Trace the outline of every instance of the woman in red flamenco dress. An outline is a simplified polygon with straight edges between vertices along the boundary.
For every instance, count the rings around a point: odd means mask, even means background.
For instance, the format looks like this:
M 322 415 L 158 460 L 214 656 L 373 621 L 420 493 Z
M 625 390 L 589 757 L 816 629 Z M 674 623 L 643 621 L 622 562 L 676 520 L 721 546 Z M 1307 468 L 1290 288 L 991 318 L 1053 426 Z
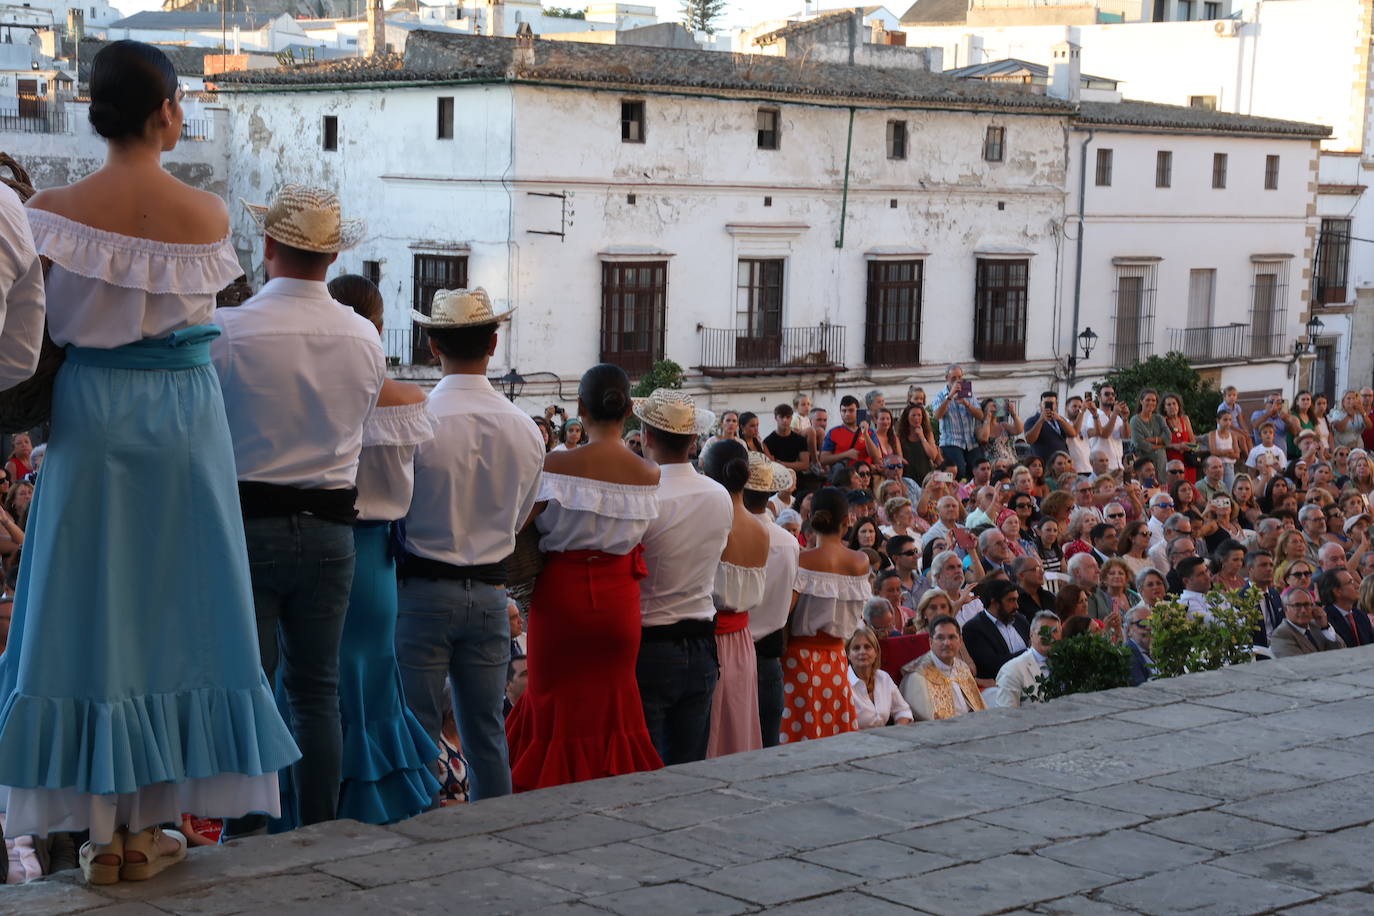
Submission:
M 514 790 L 523 791 L 662 767 L 647 731 L 635 673 L 641 630 L 639 581 L 646 575 L 640 542 L 649 524 L 657 515 L 658 466 L 627 449 L 620 436 L 631 407 L 629 379 L 620 367 L 602 363 L 589 369 L 579 385 L 578 412 L 590 441 L 584 447 L 547 455 L 535 519 L 547 559 L 532 596 L 528 627 L 528 687 L 506 721 Z

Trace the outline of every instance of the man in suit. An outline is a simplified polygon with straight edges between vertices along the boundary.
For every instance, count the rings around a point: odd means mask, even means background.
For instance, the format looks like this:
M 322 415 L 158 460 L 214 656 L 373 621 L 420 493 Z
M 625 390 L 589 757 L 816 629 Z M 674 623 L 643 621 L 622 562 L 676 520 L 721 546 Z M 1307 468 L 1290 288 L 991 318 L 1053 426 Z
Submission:
M 1137 605 L 1128 612 L 1126 624 L 1126 646 L 1131 650 L 1131 681 L 1133 686 L 1138 686 L 1156 676 L 1157 671 L 1150 653 L 1152 645 L 1152 609 L 1143 605 Z
M 1275 659 L 1342 648 L 1346 645 L 1326 627 L 1327 619 L 1321 606 L 1314 601 L 1310 591 L 1295 587 L 1287 590 L 1283 595 L 1285 620 L 1270 633 L 1270 647 Z
M 1052 612 L 1042 611 L 1035 615 L 1030 625 L 1030 648 L 1006 662 L 997 673 L 995 686 L 983 692 L 985 700 L 990 707 L 1020 707 L 1025 690 L 1037 688 L 1037 679 L 1048 670 L 1048 656 L 1052 643 L 1059 638 L 1060 624 L 1058 616 Z
M 1032 614 L 1040 610 L 1054 610 L 1054 595 L 1044 587 L 1045 573 L 1043 563 L 1038 556 L 1027 555 L 1016 558 L 1012 563 L 1013 575 L 1019 594 L 1018 609 L 1027 614 Z
M 984 610 L 963 624 L 962 637 L 970 657 L 975 663 L 976 675 L 980 688 L 993 686 L 999 670 L 1011 658 L 1025 651 L 1029 638 L 1029 624 L 1025 616 L 1018 611 L 1019 595 L 1017 588 L 1008 581 L 995 579 L 982 586 Z
M 1374 644 L 1374 629 L 1370 623 L 1368 614 L 1358 607 L 1360 581 L 1344 567 L 1320 573 L 1316 581 L 1319 597 L 1330 625 L 1345 645 L 1350 647 Z
M 1255 645 L 1269 646 L 1268 636 L 1284 619 L 1283 605 L 1280 590 L 1274 586 L 1273 579 L 1275 566 L 1272 553 L 1262 549 L 1256 549 L 1246 553 L 1245 564 L 1247 584 L 1242 593 L 1247 594 L 1252 590 L 1258 591 L 1259 604 L 1263 617 L 1261 626 L 1257 628 L 1253 638 Z

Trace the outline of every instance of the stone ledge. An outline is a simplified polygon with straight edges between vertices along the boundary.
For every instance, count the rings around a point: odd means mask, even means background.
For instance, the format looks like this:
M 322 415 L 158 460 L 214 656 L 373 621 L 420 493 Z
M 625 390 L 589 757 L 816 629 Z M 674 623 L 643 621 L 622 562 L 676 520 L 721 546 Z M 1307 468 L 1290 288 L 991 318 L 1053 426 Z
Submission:
M 464 912 L 577 914 L 776 913 L 1020 912 L 1067 913 L 1265 912 L 1282 905 L 1364 909 L 1371 879 L 1363 855 L 1374 835 L 1374 647 L 1254 664 L 1012 710 L 994 710 L 944 722 L 892 727 L 435 811 L 388 828 L 344 822 L 192 852 L 188 863 L 149 883 L 86 889 L 74 873 L 0 891 L 0 916 L 93 913 L 114 916 L 428 912 L 462 901 Z

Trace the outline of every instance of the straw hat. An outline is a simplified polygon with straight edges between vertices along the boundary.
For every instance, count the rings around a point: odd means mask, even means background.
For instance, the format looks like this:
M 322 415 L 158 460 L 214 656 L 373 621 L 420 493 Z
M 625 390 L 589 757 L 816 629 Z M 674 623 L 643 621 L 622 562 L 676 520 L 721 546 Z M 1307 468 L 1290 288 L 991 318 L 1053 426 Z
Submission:
M 775 492 L 775 470 L 778 466 L 762 453 L 758 452 L 748 452 L 749 477 L 744 488 L 751 491 L 760 492 Z
M 248 212 L 268 237 L 295 248 L 316 253 L 335 253 L 353 247 L 362 240 L 366 225 L 363 219 L 343 219 L 337 195 L 331 191 L 294 184 L 286 184 L 267 206 L 243 203 Z
M 470 327 L 497 323 L 507 320 L 514 310 L 513 306 L 504 312 L 496 313 L 488 296 L 482 287 L 472 289 L 440 290 L 435 293 L 430 316 L 414 310 L 410 313 L 414 322 L 428 328 L 447 329 Z
M 794 472 L 790 469 L 774 461 L 773 466 L 773 482 L 775 491 L 781 493 L 789 491 L 795 488 L 796 481 Z
M 707 409 L 697 407 L 694 400 L 689 394 L 673 389 L 656 389 L 649 397 L 633 399 L 633 414 L 646 425 L 665 432 L 684 435 L 699 435 L 708 432 L 715 421 L 715 414 Z

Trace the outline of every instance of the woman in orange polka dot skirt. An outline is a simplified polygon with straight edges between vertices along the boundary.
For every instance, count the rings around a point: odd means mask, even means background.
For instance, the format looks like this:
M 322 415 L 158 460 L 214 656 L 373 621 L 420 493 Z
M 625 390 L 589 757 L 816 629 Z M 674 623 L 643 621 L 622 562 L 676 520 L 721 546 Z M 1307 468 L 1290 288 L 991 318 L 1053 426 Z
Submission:
M 858 729 L 858 721 L 848 684 L 844 640 L 862 624 L 862 606 L 869 593 L 867 556 L 846 547 L 840 538 L 849 525 L 849 505 L 842 491 L 828 486 L 814 495 L 811 524 L 820 539 L 817 547 L 802 551 L 795 588 L 796 594 L 788 628 L 788 642 L 783 659 L 783 681 L 784 699 L 780 743 L 832 736 Z

